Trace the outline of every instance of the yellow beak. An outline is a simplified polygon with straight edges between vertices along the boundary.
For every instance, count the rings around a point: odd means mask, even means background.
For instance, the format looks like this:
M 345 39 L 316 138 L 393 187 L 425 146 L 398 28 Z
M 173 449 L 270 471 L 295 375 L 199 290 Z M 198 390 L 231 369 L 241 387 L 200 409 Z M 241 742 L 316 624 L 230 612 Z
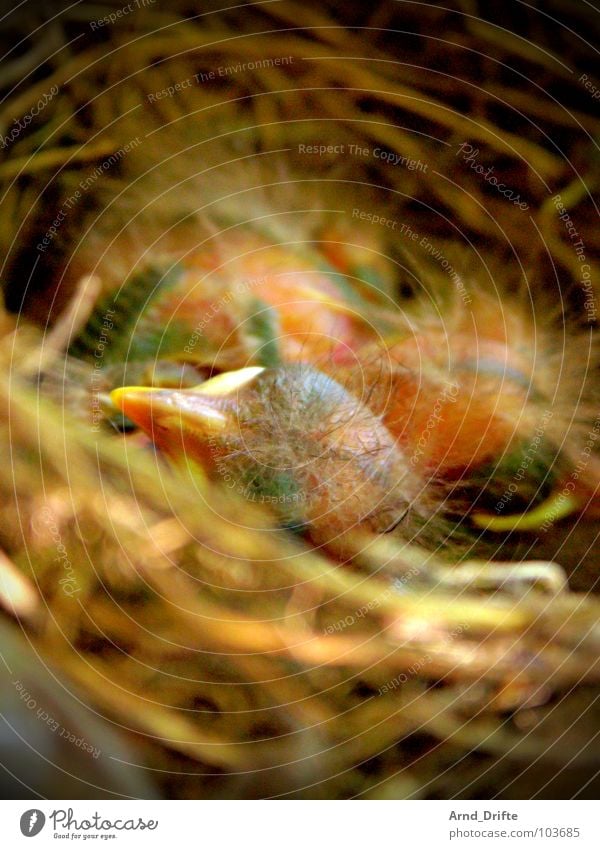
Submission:
M 264 369 L 252 367 L 221 374 L 193 388 L 179 390 L 156 387 L 128 386 L 115 389 L 110 394 L 111 402 L 145 432 L 159 448 L 177 456 L 192 443 L 197 447 L 191 453 L 200 453 L 200 443 L 232 426 L 235 413 L 235 400 L 236 392 L 254 380 Z

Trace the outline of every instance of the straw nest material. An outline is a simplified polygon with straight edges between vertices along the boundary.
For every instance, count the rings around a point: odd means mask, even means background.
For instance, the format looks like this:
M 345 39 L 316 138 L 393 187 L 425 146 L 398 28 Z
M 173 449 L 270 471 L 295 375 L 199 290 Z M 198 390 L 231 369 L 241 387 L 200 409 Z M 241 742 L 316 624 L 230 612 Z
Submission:
M 230 797 L 407 798 L 556 795 L 590 792 L 597 761 L 596 728 L 600 670 L 594 522 L 583 515 L 566 519 L 532 552 L 540 568 L 517 562 L 501 567 L 472 552 L 385 536 L 348 535 L 341 549 L 316 550 L 277 527 L 272 515 L 231 495 L 219 481 L 196 480 L 189 490 L 150 456 L 107 431 L 94 432 L 69 409 L 40 392 L 37 376 L 62 369 L 65 349 L 92 309 L 100 288 L 77 289 L 87 240 L 105 236 L 117 218 L 107 207 L 129 184 L 127 154 L 104 170 L 102 163 L 140 136 L 139 158 L 163 162 L 158 179 L 173 181 L 165 151 L 172 137 L 198 146 L 202 167 L 214 165 L 220 149 L 235 150 L 226 133 L 240 130 L 239 156 L 285 148 L 290 175 L 308 168 L 314 181 L 352 177 L 361 193 L 437 241 L 452 258 L 467 244 L 507 294 L 524 287 L 534 303 L 555 303 L 567 329 L 586 325 L 579 260 L 551 198 L 558 193 L 576 221 L 594 278 L 599 244 L 593 195 L 598 178 L 594 101 L 579 78 L 591 65 L 592 49 L 530 9 L 511 21 L 483 21 L 469 2 L 442 8 L 382 2 L 372 12 L 356 4 L 336 14 L 335 4 L 267 3 L 213 13 L 211 5 L 177 2 L 143 7 L 106 24 L 90 26 L 121 5 L 70 6 L 39 30 L 36 10 L 22 11 L 5 22 L 7 34 L 27 39 L 6 68 L 0 122 L 5 139 L 17 127 L 1 155 L 3 277 L 7 310 L 1 315 L 0 429 L 2 504 L 0 590 L 5 619 L 15 643 L 12 682 L 33 651 L 56 675 L 53 685 L 118 735 L 121 769 L 146 776 L 150 787 L 117 788 L 107 768 L 116 751 L 108 737 L 99 756 L 76 768 L 82 794 L 163 795 L 181 798 Z M 314 140 L 388 150 L 428 166 L 411 170 L 371 156 L 336 166 L 331 157 L 305 163 L 293 150 Z M 456 151 L 467 141 L 528 204 L 526 212 L 500 195 Z M 587 24 L 582 5 L 552 2 L 556 15 L 581 32 Z M 314 207 L 312 187 L 287 188 L 285 200 Z M 65 216 L 48 251 L 35 249 L 63 207 Z M 72 211 L 62 204 L 100 168 Z M 104 259 L 104 267 L 121 268 L 118 243 Z M 17 123 L 44 98 L 44 106 L 32 121 Z M 32 692 L 45 711 L 51 696 Z M 208 199 L 213 196 L 212 177 L 204 177 Z

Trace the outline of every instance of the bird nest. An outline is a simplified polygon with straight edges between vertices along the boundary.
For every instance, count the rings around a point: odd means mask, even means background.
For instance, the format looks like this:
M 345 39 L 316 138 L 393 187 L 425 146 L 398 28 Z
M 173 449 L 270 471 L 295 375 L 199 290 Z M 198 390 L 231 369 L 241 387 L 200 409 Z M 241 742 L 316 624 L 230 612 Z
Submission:
M 415 280 L 425 278 L 444 299 L 451 265 L 469 285 L 495 292 L 498 316 L 529 299 L 548 347 L 538 353 L 540 370 L 577 334 L 584 340 L 561 395 L 570 394 L 577 370 L 595 376 L 589 289 L 582 285 L 582 266 L 597 269 L 596 205 L 598 120 L 584 79 L 594 54 L 566 27 L 551 27 L 532 7 L 507 23 L 504 3 L 487 21 L 467 13 L 471 4 L 451 3 L 453 10 L 382 2 L 373 8 L 282 2 L 212 12 L 212 5 L 176 2 L 124 10 L 120 4 L 70 6 L 41 28 L 35 11 L 18 11 L 4 23 L 10 35 L 25 40 L 4 72 L 1 253 L 6 307 L 2 314 L 0 590 L 12 673 L 4 689 L 27 711 L 17 680 L 37 704 L 35 749 L 57 765 L 52 790 L 32 773 L 17 774 L 18 793 L 69 796 L 467 798 L 591 794 L 598 753 L 593 711 L 599 690 L 600 604 L 594 594 L 596 521 L 583 512 L 557 519 L 545 535 L 518 528 L 506 537 L 472 530 L 467 544 L 439 528 L 433 538 L 353 530 L 322 548 L 280 527 L 272 512 L 231 493 L 225 482 L 198 476 L 184 483 L 143 447 L 80 416 L 72 344 L 111 285 L 129 271 L 131 245 L 118 239 L 120 224 L 136 219 L 150 179 L 154 200 L 133 230 L 137 246 L 155 219 L 167 220 L 175 205 L 200 208 L 202 234 L 275 206 L 322 219 L 321 209 L 360 209 L 368 233 L 386 233 L 399 308 L 415 309 Z M 60 700 L 63 729 L 82 727 L 91 752 L 72 768 L 62 767 L 50 721 Z M 549 4 L 578 31 L 586 25 L 584 6 Z M 235 199 L 216 217 L 210 205 L 228 190 Z M 31 679 L 32 657 L 46 670 L 45 685 Z M 580 377 L 581 404 L 594 406 L 587 383 Z M 582 262 L 562 209 L 585 247 Z M 283 231 L 306 239 L 306 225 L 293 223 Z M 194 170 L 193 190 L 179 185 Z M 142 175 L 133 196 L 132 173 Z

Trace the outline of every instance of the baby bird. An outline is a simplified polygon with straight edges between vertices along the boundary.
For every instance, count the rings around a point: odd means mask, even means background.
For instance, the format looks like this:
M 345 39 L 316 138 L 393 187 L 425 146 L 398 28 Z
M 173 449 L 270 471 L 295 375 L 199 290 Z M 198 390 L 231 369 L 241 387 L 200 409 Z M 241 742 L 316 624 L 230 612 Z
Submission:
M 322 543 L 359 525 L 381 534 L 397 525 L 417 501 L 424 483 L 380 418 L 336 380 L 306 363 L 269 368 L 250 367 L 218 375 L 191 389 L 124 387 L 112 391 L 112 402 L 149 435 L 157 447 L 177 463 L 194 462 L 249 500 L 274 506 L 284 526 L 299 529 L 309 525 L 311 537 Z
M 354 345 L 331 346 L 324 355 L 321 334 L 306 331 L 295 299 L 273 303 L 277 320 L 290 322 L 276 366 L 258 365 L 252 351 L 235 353 L 240 366 L 196 385 L 128 386 L 112 390 L 113 405 L 149 436 L 159 450 L 177 464 L 193 462 L 246 499 L 273 507 L 284 526 L 305 530 L 320 544 L 358 526 L 380 534 L 401 527 L 405 535 L 434 543 L 457 526 L 459 537 L 468 527 L 502 533 L 539 528 L 544 523 L 594 505 L 596 461 L 579 462 L 585 424 L 564 440 L 571 401 L 567 392 L 564 412 L 551 402 L 553 387 L 564 364 L 557 369 L 543 332 L 518 309 L 507 310 L 502 327 L 490 321 L 490 303 L 482 294 L 468 316 L 447 314 L 444 324 L 425 321 L 414 327 L 397 321 L 385 346 L 359 332 L 351 336 Z M 330 317 L 321 302 L 309 304 L 322 323 Z

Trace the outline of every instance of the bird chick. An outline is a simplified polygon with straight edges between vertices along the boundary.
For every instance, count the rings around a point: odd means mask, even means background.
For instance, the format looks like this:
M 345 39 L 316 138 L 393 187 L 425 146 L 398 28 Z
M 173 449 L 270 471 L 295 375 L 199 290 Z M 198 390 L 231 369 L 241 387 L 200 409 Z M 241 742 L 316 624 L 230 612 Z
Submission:
M 249 500 L 274 506 L 284 526 L 309 529 L 312 537 L 322 543 L 359 525 L 379 533 L 393 529 L 406 515 L 423 490 L 423 481 L 413 469 L 382 420 L 335 379 L 305 363 L 272 368 L 252 367 L 219 375 L 194 388 L 180 390 L 143 387 L 124 387 L 112 391 L 112 402 L 149 435 L 158 448 L 178 463 L 195 462 Z

